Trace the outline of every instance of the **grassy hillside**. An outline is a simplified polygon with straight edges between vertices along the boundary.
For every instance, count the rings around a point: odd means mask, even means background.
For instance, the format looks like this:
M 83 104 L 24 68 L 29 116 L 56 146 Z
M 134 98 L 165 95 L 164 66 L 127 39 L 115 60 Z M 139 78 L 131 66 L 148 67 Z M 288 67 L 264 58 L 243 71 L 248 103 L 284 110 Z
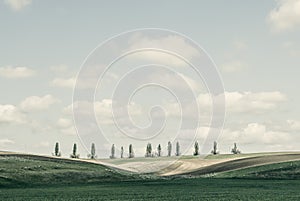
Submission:
M 228 159 L 245 158 L 253 157 L 266 156 L 280 155 L 293 154 L 299 154 L 299 152 L 260 152 L 258 153 L 251 153 L 233 154 L 226 154 L 208 155 L 204 158 L 207 159 Z
M 284 154 L 268 155 L 264 155 L 252 157 L 248 157 L 232 160 L 225 162 L 215 164 L 205 167 L 199 169 L 191 172 L 187 172 L 180 175 L 195 176 L 202 176 L 214 174 L 224 172 L 242 169 L 261 165 L 272 164 L 296 160 L 300 160 L 300 154 L 298 153 L 291 153 L 289 154 Z
M 241 178 L 262 179 L 300 179 L 300 161 L 289 161 L 291 162 L 287 162 L 272 164 L 253 167 L 237 170 L 216 174 L 214 177 L 217 178 Z
M 0 157 L 0 200 L 119 200 L 235 200 L 300 200 L 300 194 L 299 190 L 300 182 L 300 160 L 281 163 L 276 163 L 276 161 L 285 160 L 290 160 L 299 158 L 300 154 L 281 154 L 237 159 L 212 165 L 201 169 L 202 173 L 210 170 L 214 174 L 204 174 L 207 178 L 184 178 L 192 174 L 186 174 L 180 177 L 170 177 L 160 178 L 152 176 L 138 175 L 128 172 L 108 167 L 103 165 L 90 163 L 85 161 L 40 156 L 13 154 L 2 154 Z M 192 162 L 200 159 L 188 157 L 180 162 Z M 258 165 L 272 160 L 275 164 L 264 165 L 252 167 L 248 166 Z M 154 161 L 151 159 L 133 159 L 134 162 L 141 161 Z M 199 170 L 192 173 L 196 177 L 200 176 Z M 123 163 L 127 161 L 115 160 L 116 163 Z
M 114 169 L 102 165 L 73 160 L 63 159 L 29 155 L 0 155 L 0 187 L 17 186 L 45 185 L 60 184 L 58 185 L 73 184 L 85 184 L 112 181 L 117 181 L 137 179 L 137 176 L 127 172 Z

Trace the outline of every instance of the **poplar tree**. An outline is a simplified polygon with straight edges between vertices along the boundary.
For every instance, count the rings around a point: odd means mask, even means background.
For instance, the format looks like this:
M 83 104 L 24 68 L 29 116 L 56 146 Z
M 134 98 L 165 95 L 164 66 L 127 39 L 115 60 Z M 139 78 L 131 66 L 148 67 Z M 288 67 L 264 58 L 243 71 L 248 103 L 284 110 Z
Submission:
M 180 146 L 178 141 L 177 140 L 176 147 L 176 151 L 175 155 L 178 156 L 180 156 Z
M 134 153 L 132 144 L 130 144 L 129 147 L 129 158 L 134 158 Z
M 169 140 L 167 148 L 168 150 L 168 157 L 170 157 L 172 152 L 172 145 L 170 141 Z
M 196 156 L 199 155 L 199 146 L 197 140 L 194 145 L 194 154 L 192 155 Z
M 157 148 L 157 154 L 159 158 L 161 155 L 161 145 L 159 144 Z

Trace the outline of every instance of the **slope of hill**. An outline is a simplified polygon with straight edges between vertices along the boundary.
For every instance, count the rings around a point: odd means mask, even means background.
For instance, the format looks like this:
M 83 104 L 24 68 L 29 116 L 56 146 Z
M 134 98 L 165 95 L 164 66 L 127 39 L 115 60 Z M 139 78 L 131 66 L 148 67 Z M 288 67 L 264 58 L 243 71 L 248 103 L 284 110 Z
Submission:
M 231 155 L 226 155 L 210 156 L 203 158 L 188 156 L 181 157 L 174 161 L 174 158 L 165 157 L 157 158 L 145 158 L 125 159 L 103 160 L 71 159 L 43 156 L 2 152 L 0 155 L 0 187 L 26 186 L 37 185 L 45 185 L 88 184 L 108 182 L 119 181 L 145 180 L 150 178 L 150 180 L 156 179 L 162 175 L 164 179 L 169 178 L 163 176 L 187 177 L 205 177 L 228 178 L 256 178 L 299 179 L 300 153 L 292 153 L 242 154 L 237 156 Z M 159 168 L 169 163 L 171 165 L 163 169 Z M 290 163 L 281 163 L 288 161 Z M 148 171 L 148 174 L 143 174 Z
M 139 175 L 134 175 L 129 172 L 110 167 L 100 164 L 96 164 L 84 161 L 41 156 L 21 154 L 2 154 L 0 156 L 0 187 L 26 186 L 37 185 L 52 185 L 57 184 L 61 185 L 72 184 L 88 184 L 112 181 L 120 181 L 137 179 Z
M 252 167 L 270 164 L 272 164 L 291 161 L 295 161 L 300 160 L 300 153 L 276 153 L 272 155 L 268 154 L 269 155 L 261 155 L 253 157 L 244 157 L 223 162 L 210 165 L 210 166 L 203 167 L 193 171 L 182 173 L 181 173 L 177 175 L 190 176 L 205 176 L 218 173 L 236 170 Z
M 255 179 L 300 179 L 300 160 L 296 160 L 298 161 L 292 161 L 280 163 L 271 164 L 252 167 L 236 170 L 225 172 L 219 173 L 213 176 L 215 178 L 224 178 Z
M 185 156 L 177 160 L 175 164 L 167 168 L 165 173 L 178 174 L 174 176 L 164 177 L 155 177 L 160 172 L 154 172 L 153 174 L 141 175 L 124 170 L 118 169 L 119 165 L 126 165 L 131 168 L 135 164 L 139 164 L 138 168 L 142 170 L 142 164 L 150 163 L 150 167 L 159 162 L 164 163 L 169 158 L 159 158 L 143 159 L 145 158 L 105 160 L 68 159 L 52 157 L 0 152 L 0 200 L 299 200 L 300 168 L 300 153 L 293 153 L 252 154 L 235 156 L 229 155 L 209 156 L 204 158 Z M 109 161 L 115 164 L 106 165 Z M 279 161 L 289 161 L 280 164 Z
M 253 166 L 262 165 L 273 163 L 283 162 L 293 160 L 300 160 L 300 152 L 271 152 L 269 153 L 253 153 L 233 155 L 234 154 L 222 154 L 218 155 L 198 156 L 164 157 L 144 158 L 144 157 L 129 159 L 124 158 L 122 159 L 102 159 L 101 162 L 105 162 L 107 164 L 113 165 L 119 168 L 133 172 L 142 174 L 147 173 L 153 174 L 161 176 L 184 175 L 202 175 L 245 168 Z

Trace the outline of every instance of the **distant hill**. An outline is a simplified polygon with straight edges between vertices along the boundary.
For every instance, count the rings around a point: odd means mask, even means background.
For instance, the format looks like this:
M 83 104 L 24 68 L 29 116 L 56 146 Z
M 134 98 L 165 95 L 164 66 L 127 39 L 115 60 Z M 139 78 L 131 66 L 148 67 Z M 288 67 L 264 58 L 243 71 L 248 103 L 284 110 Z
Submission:
M 85 161 L 59 158 L 42 156 L 24 154 L 4 153 L 0 153 L 0 187 L 16 187 L 21 186 L 44 185 L 63 185 L 70 184 L 74 185 L 81 184 L 88 184 L 128 180 L 139 179 L 139 176 L 129 172 L 106 166 L 99 164 L 90 163 Z
M 247 177 L 251 178 L 259 177 L 264 177 L 262 170 L 270 171 L 267 177 L 265 174 L 265 178 L 272 178 L 271 172 L 275 173 L 273 175 L 274 178 L 295 178 L 293 177 L 299 178 L 298 171 L 300 171 L 300 166 L 299 168 L 300 160 L 300 153 L 275 153 L 271 154 L 269 153 L 265 155 L 261 154 L 246 155 L 244 158 L 240 154 L 240 158 L 236 158 L 232 160 L 214 164 L 204 167 L 192 171 L 179 174 L 177 175 L 195 177 L 199 176 L 206 177 L 214 177 L 215 175 L 220 178 L 225 177 Z M 288 168 L 285 176 L 280 176 L 282 171 L 281 166 Z M 215 160 L 217 158 L 224 159 L 226 156 L 219 155 L 221 156 L 209 157 Z M 243 171 L 243 169 L 247 169 L 247 171 Z M 279 171 L 278 174 L 274 172 Z M 261 171 L 260 174 L 257 172 Z
M 300 160 L 296 160 L 298 161 L 292 161 L 280 163 L 271 164 L 252 167 L 237 170 L 225 172 L 220 173 L 213 176 L 215 178 L 229 178 L 250 179 L 300 179 Z
M 56 157 L 25 154 L 6 152 L 0 152 L 0 187 L 14 187 L 54 185 L 55 186 L 60 185 L 64 186 L 69 185 L 81 185 L 98 184 L 112 182 L 117 183 L 121 181 L 153 181 L 159 179 L 167 180 L 177 178 L 202 178 L 206 177 L 215 178 L 275 179 L 300 179 L 300 153 L 264 153 L 231 155 L 221 155 L 201 157 L 190 156 L 176 157 L 143 158 L 125 159 L 103 159 L 99 160 L 77 159 L 72 159 Z M 165 167 L 168 163 L 170 165 Z

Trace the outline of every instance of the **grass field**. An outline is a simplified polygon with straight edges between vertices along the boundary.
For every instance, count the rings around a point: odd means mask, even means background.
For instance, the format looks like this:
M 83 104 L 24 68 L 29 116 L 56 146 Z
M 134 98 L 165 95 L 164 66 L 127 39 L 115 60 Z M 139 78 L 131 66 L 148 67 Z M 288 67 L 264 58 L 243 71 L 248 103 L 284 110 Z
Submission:
M 298 160 L 298 154 L 275 154 L 258 154 L 245 157 L 238 157 L 232 161 L 217 163 L 201 169 L 212 170 L 208 173 L 202 172 L 199 177 L 199 170 L 194 172 L 185 174 L 165 177 L 160 177 L 150 174 L 137 174 L 99 164 L 90 163 L 86 161 L 65 159 L 30 155 L 0 154 L 0 200 L 300 200 L 300 160 Z M 155 161 L 155 159 L 146 159 L 139 158 L 132 160 L 113 160 L 113 162 L 123 164 L 127 162 L 132 163 L 151 161 Z M 194 160 L 200 160 L 195 157 L 184 157 L 179 163 L 190 162 L 191 164 Z M 260 162 L 267 162 L 273 158 L 275 163 L 259 165 Z M 275 161 L 295 159 L 293 161 L 279 163 Z M 219 160 L 223 161 L 227 156 L 220 156 Z M 207 160 L 217 160 L 216 158 L 204 159 Z M 257 166 L 253 166 L 254 162 L 258 164 Z M 196 164 L 203 162 L 202 160 Z
M 69 160 L 31 156 L 0 156 L 0 187 L 31 186 L 50 184 L 65 184 L 65 185 L 77 183 L 78 184 L 86 184 L 99 182 L 114 181 L 130 180 L 139 178 L 138 175 L 134 175 L 128 172 L 109 168 L 102 165 L 83 162 L 75 160 Z
M 23 189 L 19 188 L 0 189 L 0 195 L 2 200 L 89 200 L 174 200 L 259 200 L 300 200 L 300 195 L 299 188 L 300 184 L 300 180 L 273 180 L 221 179 L 179 179 L 175 180 L 142 181 L 120 182 L 112 182 L 99 184 L 89 185 L 57 186 L 59 187 L 47 186 Z
M 246 168 L 233 171 L 223 172 L 215 175 L 214 177 L 217 178 L 241 178 L 246 179 L 244 178 L 257 179 L 296 179 L 300 180 L 300 161 L 290 161 L 292 162 L 287 162 L 272 164 L 253 167 Z

